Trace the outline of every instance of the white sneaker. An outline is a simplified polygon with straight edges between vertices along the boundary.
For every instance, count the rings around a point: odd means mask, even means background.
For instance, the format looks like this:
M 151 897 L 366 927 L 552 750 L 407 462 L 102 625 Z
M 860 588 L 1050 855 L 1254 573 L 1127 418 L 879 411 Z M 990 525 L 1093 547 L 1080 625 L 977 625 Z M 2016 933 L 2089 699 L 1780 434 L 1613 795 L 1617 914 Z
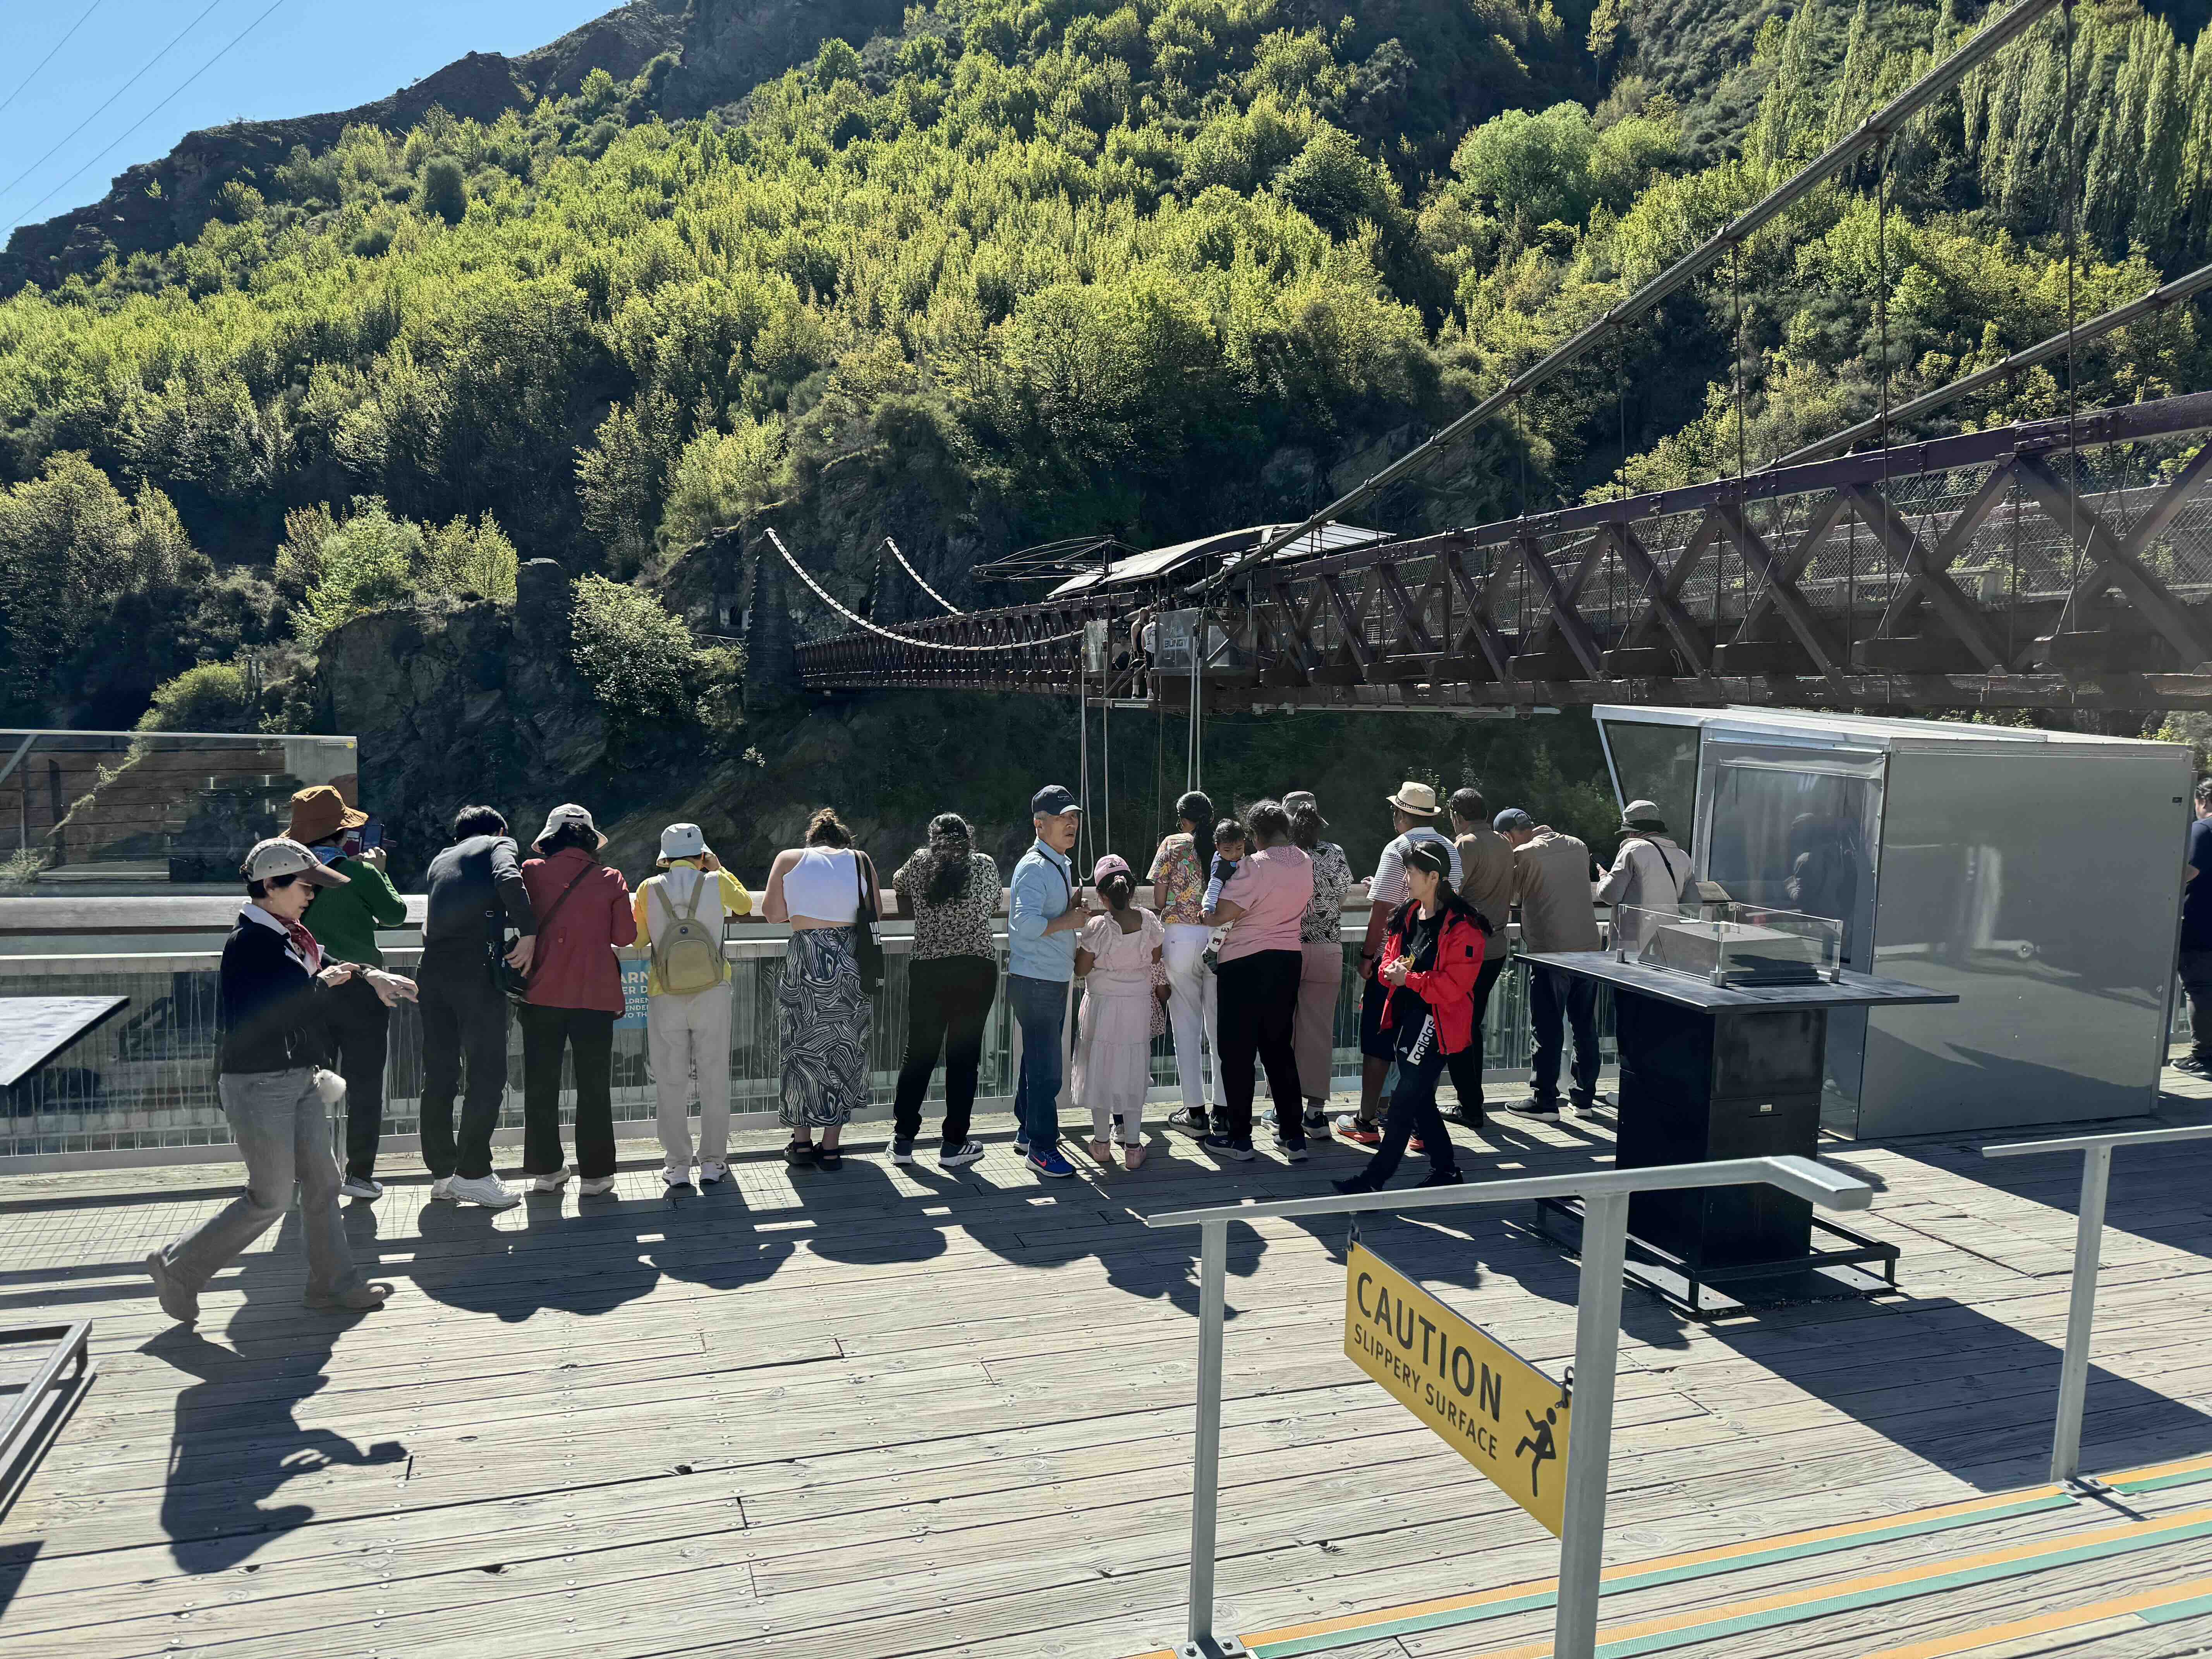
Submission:
M 939 1158 L 940 1167 L 948 1169 L 961 1167 L 978 1162 L 987 1155 L 987 1149 L 981 1142 L 971 1139 L 958 1148 L 943 1152 Z
M 1018 1157 L 1025 1158 L 1029 1155 L 1030 1144 L 1026 1135 L 1018 1135 L 1013 1143 L 1013 1148 Z
M 453 1188 L 455 1177 L 450 1176 L 434 1179 L 430 1192 L 430 1197 L 433 1200 L 445 1202 L 458 1202 Z
M 614 1190 L 617 1183 L 613 1176 L 605 1177 L 584 1178 L 578 1182 L 579 1196 L 594 1196 L 605 1194 Z
M 679 1167 L 672 1166 L 665 1167 L 661 1173 L 665 1186 L 671 1188 L 687 1187 L 692 1184 L 690 1166 Z
M 496 1210 L 511 1207 L 521 1202 L 521 1195 L 508 1189 L 495 1174 L 476 1178 L 452 1177 L 447 1195 L 452 1201 L 474 1204 Z
M 702 1160 L 698 1168 L 698 1185 L 702 1188 L 716 1185 L 726 1179 L 729 1174 L 727 1165 L 720 1161 Z
M 340 1190 L 343 1196 L 371 1202 L 382 1196 L 383 1189 L 380 1183 L 368 1177 L 347 1175 L 342 1182 Z
M 532 1190 L 542 1194 L 558 1194 L 573 1175 L 573 1170 L 564 1165 L 560 1170 L 532 1177 Z

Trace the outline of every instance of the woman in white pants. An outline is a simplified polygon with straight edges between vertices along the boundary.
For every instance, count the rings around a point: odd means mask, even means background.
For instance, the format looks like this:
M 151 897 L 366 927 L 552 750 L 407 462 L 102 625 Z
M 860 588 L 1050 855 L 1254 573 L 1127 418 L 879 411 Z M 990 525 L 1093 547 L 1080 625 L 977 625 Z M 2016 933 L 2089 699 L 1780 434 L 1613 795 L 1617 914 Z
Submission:
M 1170 1125 L 1199 1135 L 1209 1132 L 1212 1105 L 1218 1092 L 1217 983 L 1203 959 L 1211 931 L 1201 921 L 1211 848 L 1201 848 L 1198 837 L 1211 835 L 1215 812 L 1209 797 L 1194 790 L 1184 794 L 1176 805 L 1181 827 L 1160 842 L 1146 878 L 1152 884 L 1156 912 L 1164 927 L 1163 958 L 1170 992 L 1169 1008 L 1182 1105 L 1170 1115 Z M 1209 1073 L 1203 1055 L 1214 1056 Z
M 638 940 L 650 947 L 647 1044 L 656 1096 L 657 1127 L 664 1153 L 663 1182 L 671 1188 L 692 1185 L 694 1147 L 688 1119 L 696 1073 L 701 1121 L 697 1161 L 699 1187 L 713 1187 L 726 1178 L 731 1103 L 729 1052 L 732 1010 L 729 966 L 721 951 L 726 917 L 750 914 L 753 902 L 745 887 L 720 865 L 696 823 L 675 823 L 663 830 L 658 866 L 664 873 L 647 878 L 635 891 L 635 908 Z

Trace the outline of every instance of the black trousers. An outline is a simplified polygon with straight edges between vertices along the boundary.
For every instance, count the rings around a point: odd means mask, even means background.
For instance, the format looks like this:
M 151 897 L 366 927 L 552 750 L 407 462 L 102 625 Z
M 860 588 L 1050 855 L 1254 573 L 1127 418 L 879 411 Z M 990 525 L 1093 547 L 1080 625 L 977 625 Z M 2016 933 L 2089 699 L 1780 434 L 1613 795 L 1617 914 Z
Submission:
M 1262 951 L 1219 963 L 1217 969 L 1222 1103 L 1216 1130 L 1235 1142 L 1248 1143 L 1251 1139 L 1255 1059 L 1265 1071 L 1280 1129 L 1288 1145 L 1303 1146 L 1303 1101 L 1293 1042 L 1294 1016 L 1304 961 L 1302 951 Z
M 2212 1062 L 2212 951 L 2184 949 L 2179 952 L 2179 976 L 2189 1002 L 2192 1030 L 2191 1057 L 2201 1062 Z
M 441 960 L 426 953 L 418 977 L 423 1047 L 423 1083 L 419 1112 L 423 1162 L 434 1177 L 478 1178 L 491 1173 L 490 1142 L 505 1096 L 509 1006 L 480 951 L 457 960 Z M 454 1102 L 461 1091 L 465 1060 L 467 1079 L 457 1146 L 453 1121 Z
M 1594 1102 L 1600 1064 L 1595 1013 L 1597 987 L 1593 981 L 1547 969 L 1532 969 L 1529 990 L 1534 1043 L 1530 1071 L 1530 1093 L 1540 1102 L 1556 1100 L 1565 1041 L 1563 1024 L 1571 1026 L 1575 1049 L 1568 1098 L 1577 1109 L 1587 1109 Z
M 611 1055 L 615 1014 L 606 1011 L 524 1006 L 519 1012 L 524 1045 L 525 1173 L 534 1176 L 558 1173 L 564 1165 L 558 1110 L 563 1048 L 573 1053 L 576 1100 L 574 1131 L 577 1174 L 587 1180 L 613 1176 L 617 1158 L 611 1109 Z
M 1450 1059 L 1443 1054 L 1434 1019 L 1425 1015 L 1405 1030 L 1391 1033 L 1398 1037 L 1397 1081 L 1387 1110 L 1382 1139 L 1364 1173 L 1377 1184 L 1387 1182 L 1398 1168 L 1411 1138 L 1419 1135 L 1433 1170 L 1448 1172 L 1456 1169 L 1455 1151 L 1437 1103 L 1437 1086 Z
M 912 1141 L 920 1134 L 922 1106 L 941 1052 L 945 1076 L 942 1146 L 953 1150 L 967 1144 L 988 1018 L 997 992 L 998 966 L 994 960 L 970 956 L 910 961 L 908 987 L 908 1019 L 905 1052 L 894 1102 L 894 1136 L 899 1141 Z
M 1510 959 L 1501 947 L 1495 956 L 1486 956 L 1473 992 L 1472 1040 L 1468 1048 L 1446 1057 L 1445 1066 L 1464 1115 L 1479 1123 L 1486 1110 L 1483 1087 L 1484 1024 L 1491 996 Z
M 366 981 L 356 978 L 342 982 L 325 1000 L 325 1028 L 329 1039 L 331 1065 L 346 1081 L 346 1175 L 368 1179 L 374 1175 L 382 1124 L 391 1012 Z

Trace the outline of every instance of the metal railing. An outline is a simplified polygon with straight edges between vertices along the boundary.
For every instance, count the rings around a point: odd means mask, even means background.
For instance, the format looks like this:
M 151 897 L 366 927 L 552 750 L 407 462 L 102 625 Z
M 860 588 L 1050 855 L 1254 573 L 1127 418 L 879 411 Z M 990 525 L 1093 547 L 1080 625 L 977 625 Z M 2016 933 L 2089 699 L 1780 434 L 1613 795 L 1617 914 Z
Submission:
M 1249 1203 L 1143 1217 L 1150 1227 L 1198 1225 L 1200 1230 L 1200 1316 L 1188 1623 L 1182 1659 L 1229 1659 L 1249 1650 L 1213 1632 L 1215 1550 L 1228 1226 L 1237 1222 L 1577 1196 L 1584 1202 L 1565 1501 L 1553 1648 L 1554 1659 L 1593 1659 L 1595 1647 L 1629 1200 L 1632 1194 L 1765 1183 L 1827 1209 L 1864 1209 L 1873 1199 L 1871 1184 L 1799 1156 L 1785 1156 L 1495 1181 L 1455 1187 Z
M 1984 1157 L 2010 1157 L 2073 1151 L 2084 1154 L 2066 1335 L 2055 1425 L 2050 1479 L 2054 1482 L 2080 1484 L 2080 1447 L 2094 1312 L 2095 1291 L 2113 1149 L 2119 1146 L 2155 1145 L 2212 1138 L 2212 1123 L 2197 1126 L 2057 1138 L 1983 1147 Z

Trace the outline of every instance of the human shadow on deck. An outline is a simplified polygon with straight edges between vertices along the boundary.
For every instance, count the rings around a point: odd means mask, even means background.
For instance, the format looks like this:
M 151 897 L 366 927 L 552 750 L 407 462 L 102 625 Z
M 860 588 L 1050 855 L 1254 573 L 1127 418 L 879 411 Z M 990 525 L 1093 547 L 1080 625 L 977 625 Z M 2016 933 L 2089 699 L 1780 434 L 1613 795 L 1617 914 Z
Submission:
M 198 1379 L 180 1389 L 173 1404 L 171 1450 L 160 1516 L 178 1567 L 192 1574 L 225 1571 L 246 1560 L 272 1537 L 309 1522 L 316 1512 L 308 1503 L 267 1504 L 290 1480 L 334 1465 L 374 1466 L 404 1462 L 409 1454 L 399 1441 L 384 1438 L 363 1446 L 328 1429 L 304 1427 L 296 1420 L 297 1407 L 325 1386 L 333 1350 L 356 1316 L 313 1312 L 301 1306 L 299 1220 L 296 1211 L 287 1214 L 274 1249 L 243 1258 L 239 1285 L 246 1297 L 228 1331 L 236 1346 L 223 1346 L 185 1326 L 174 1326 L 143 1345 L 140 1351 Z M 270 1327 L 283 1327 L 282 1346 L 271 1344 Z M 245 1352 L 249 1336 L 258 1358 Z
M 435 1302 L 517 1325 L 543 1310 L 594 1317 L 650 1294 L 660 1278 L 659 1267 L 640 1255 L 636 1240 L 640 1231 L 660 1232 L 665 1207 L 632 1201 L 600 1213 L 568 1215 L 558 1194 L 531 1195 L 514 1211 L 500 1212 L 432 1201 L 422 1207 L 411 1282 L 415 1290 Z M 362 1241 L 375 1237 L 377 1219 L 364 1206 L 353 1206 L 346 1218 L 358 1255 L 368 1256 Z

